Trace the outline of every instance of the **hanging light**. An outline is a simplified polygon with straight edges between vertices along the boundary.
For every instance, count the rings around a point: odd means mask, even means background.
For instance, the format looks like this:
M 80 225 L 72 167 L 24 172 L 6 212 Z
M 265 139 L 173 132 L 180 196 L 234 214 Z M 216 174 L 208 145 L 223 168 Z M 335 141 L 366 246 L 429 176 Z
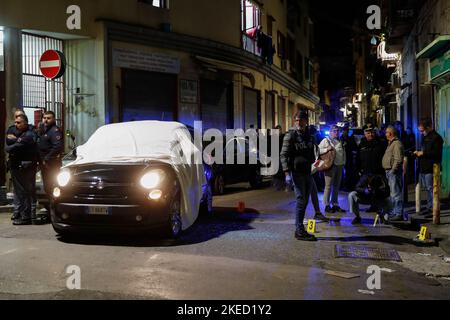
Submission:
M 377 40 L 374 34 L 370 42 L 370 43 L 375 46 L 376 44 L 377 46 Z

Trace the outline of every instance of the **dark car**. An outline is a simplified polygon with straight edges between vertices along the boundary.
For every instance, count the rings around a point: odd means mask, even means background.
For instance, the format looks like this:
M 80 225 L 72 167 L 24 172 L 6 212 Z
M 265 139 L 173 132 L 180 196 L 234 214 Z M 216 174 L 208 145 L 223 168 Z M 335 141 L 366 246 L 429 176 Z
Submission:
M 105 125 L 96 131 L 86 144 L 77 148 L 77 157 L 75 161 L 62 168 L 57 178 L 58 185 L 53 192 L 53 203 L 51 207 L 51 218 L 53 227 L 57 233 L 64 235 L 81 231 L 86 232 L 116 231 L 149 233 L 161 229 L 168 237 L 176 237 L 185 229 L 191 226 L 197 218 L 199 211 L 210 212 L 212 207 L 212 195 L 203 164 L 192 163 L 187 160 L 199 150 L 193 146 L 189 133 L 185 126 L 176 122 L 144 121 Z
M 247 137 L 234 137 L 227 141 L 223 151 L 224 159 L 222 164 L 215 163 L 211 165 L 212 171 L 212 185 L 213 193 L 219 195 L 224 194 L 226 185 L 244 182 L 248 182 L 252 188 L 257 188 L 261 187 L 263 179 L 261 172 L 262 165 L 258 157 L 258 152 L 256 148 L 251 148 Z M 251 152 L 252 153 L 257 160 L 257 163 L 251 164 L 249 160 Z M 237 164 L 237 158 L 242 155 L 245 160 L 245 164 Z M 233 148 L 233 152 L 228 156 L 226 151 L 229 147 Z

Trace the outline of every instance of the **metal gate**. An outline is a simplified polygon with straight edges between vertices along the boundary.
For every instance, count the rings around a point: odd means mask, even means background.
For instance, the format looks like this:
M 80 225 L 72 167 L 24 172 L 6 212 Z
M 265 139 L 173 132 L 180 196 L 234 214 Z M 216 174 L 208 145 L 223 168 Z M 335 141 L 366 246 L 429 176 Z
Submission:
M 39 67 L 39 59 L 44 52 L 51 49 L 63 52 L 63 41 L 54 38 L 27 33 L 22 33 L 22 55 L 23 89 L 23 107 L 25 112 L 29 118 L 30 122 L 35 124 L 41 120 L 39 116 L 43 110 L 55 112 L 57 125 L 63 128 L 64 112 L 64 77 L 55 80 L 55 106 L 53 107 L 51 99 L 51 80 L 46 79 L 41 73 Z

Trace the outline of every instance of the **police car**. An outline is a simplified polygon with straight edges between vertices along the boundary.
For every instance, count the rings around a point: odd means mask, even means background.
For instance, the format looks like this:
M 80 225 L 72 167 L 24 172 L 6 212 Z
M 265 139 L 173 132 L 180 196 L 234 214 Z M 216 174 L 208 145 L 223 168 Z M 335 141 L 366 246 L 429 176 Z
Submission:
M 190 132 L 183 124 L 176 122 L 150 121 L 136 121 L 124 123 L 110 124 L 99 128 L 84 145 L 78 147 L 76 159 L 62 168 L 57 177 L 57 184 L 52 193 L 51 219 L 54 230 L 61 235 L 67 235 L 76 232 L 88 232 L 117 231 L 150 233 L 162 230 L 167 237 L 175 238 L 184 230 L 190 227 L 196 220 L 200 211 L 210 213 L 212 209 L 212 194 L 209 180 L 211 176 L 202 161 L 201 151 L 193 145 Z

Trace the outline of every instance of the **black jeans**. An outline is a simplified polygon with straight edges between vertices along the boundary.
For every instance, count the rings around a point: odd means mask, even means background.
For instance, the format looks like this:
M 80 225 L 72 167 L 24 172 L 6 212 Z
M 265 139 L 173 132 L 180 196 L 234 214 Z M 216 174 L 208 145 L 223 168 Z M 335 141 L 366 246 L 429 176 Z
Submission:
M 31 219 L 32 211 L 32 205 L 34 201 L 35 197 L 36 164 L 29 164 L 20 167 L 11 169 L 11 174 L 13 183 L 14 191 L 14 202 L 17 212 L 14 213 L 18 215 L 16 218 L 20 218 L 23 220 L 27 220 Z
M 312 176 L 309 174 L 300 174 L 293 172 L 292 175 L 294 187 L 294 190 L 296 198 L 296 217 L 295 221 L 296 231 L 300 231 L 304 230 L 303 220 L 304 220 L 306 210 L 311 191 L 312 181 Z

